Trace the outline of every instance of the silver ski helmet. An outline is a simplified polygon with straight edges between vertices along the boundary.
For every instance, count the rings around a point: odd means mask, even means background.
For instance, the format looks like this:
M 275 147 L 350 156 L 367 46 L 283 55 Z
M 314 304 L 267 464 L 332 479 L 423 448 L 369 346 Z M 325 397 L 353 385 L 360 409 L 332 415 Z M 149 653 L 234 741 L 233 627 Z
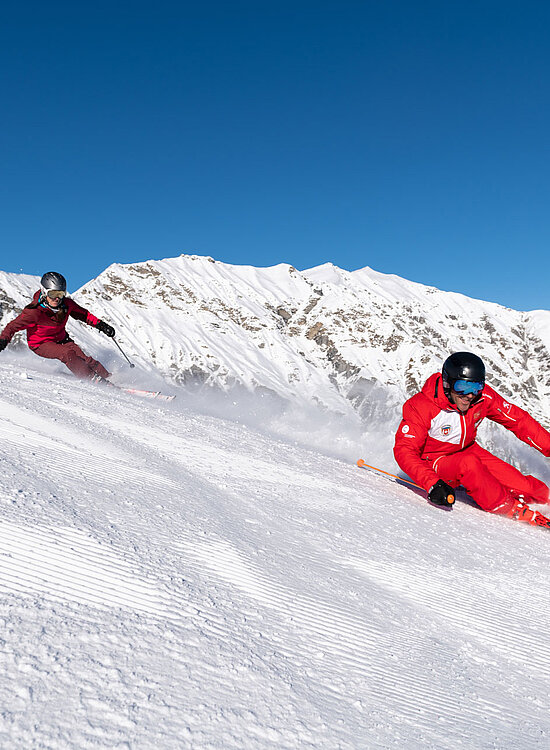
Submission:
M 457 352 L 449 356 L 445 361 L 442 368 L 443 388 L 448 397 L 451 391 L 457 384 L 461 385 L 461 392 L 480 394 L 485 383 L 485 377 L 486 373 L 484 364 L 480 357 L 470 352 Z
M 48 293 L 54 291 L 64 293 L 55 296 L 66 296 L 67 287 L 66 280 L 64 276 L 57 272 L 49 271 L 42 276 L 40 284 L 41 292 L 44 297 L 48 295 Z

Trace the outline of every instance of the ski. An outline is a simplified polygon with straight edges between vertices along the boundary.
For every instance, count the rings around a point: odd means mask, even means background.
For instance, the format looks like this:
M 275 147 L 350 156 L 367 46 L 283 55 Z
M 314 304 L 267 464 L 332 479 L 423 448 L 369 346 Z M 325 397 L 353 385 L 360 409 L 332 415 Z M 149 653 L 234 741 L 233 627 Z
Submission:
M 175 400 L 175 395 L 166 395 L 159 391 L 153 391 L 141 389 L 123 387 L 119 386 L 115 386 L 120 390 L 126 393 L 144 398 L 161 400 L 168 402 Z
M 159 391 L 148 390 L 118 385 L 96 374 L 91 381 L 99 384 L 113 388 L 122 392 L 144 398 L 152 399 L 156 399 L 169 402 L 175 399 L 175 395 L 166 395 Z
M 408 479 L 401 477 L 378 468 L 367 464 L 364 460 L 361 458 L 357 460 L 357 466 L 360 468 L 366 469 L 374 472 L 394 482 L 399 483 L 404 483 L 410 486 L 425 492 L 424 488 Z
M 161 400 L 167 402 L 173 401 L 176 397 L 175 395 L 167 395 L 159 391 L 156 391 L 126 387 L 113 383 L 109 380 L 98 375 L 95 375 L 90 382 L 96 383 L 101 385 L 110 387 L 114 389 L 144 398 Z M 20 377 L 27 380 L 33 380 L 34 378 L 26 372 L 20 372 Z M 71 373 L 59 373 L 64 376 L 71 377 Z

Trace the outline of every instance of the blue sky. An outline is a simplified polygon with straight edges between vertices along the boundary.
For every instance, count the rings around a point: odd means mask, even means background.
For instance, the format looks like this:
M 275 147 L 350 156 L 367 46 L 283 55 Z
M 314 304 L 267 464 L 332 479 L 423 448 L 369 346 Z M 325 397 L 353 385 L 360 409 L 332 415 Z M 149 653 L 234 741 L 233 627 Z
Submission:
M 301 269 L 329 261 L 351 270 L 364 266 L 519 309 L 549 308 L 550 184 L 549 146 L 550 118 L 550 5 L 546 3 L 472 0 L 458 3 L 417 1 L 337 2 L 298 0 L 211 2 L 30 2 L 1 10 L 0 71 L 2 97 L 0 263 L 2 270 L 37 274 L 54 269 L 65 273 L 73 290 L 110 265 L 196 252 L 236 264 L 270 265 L 285 261 Z

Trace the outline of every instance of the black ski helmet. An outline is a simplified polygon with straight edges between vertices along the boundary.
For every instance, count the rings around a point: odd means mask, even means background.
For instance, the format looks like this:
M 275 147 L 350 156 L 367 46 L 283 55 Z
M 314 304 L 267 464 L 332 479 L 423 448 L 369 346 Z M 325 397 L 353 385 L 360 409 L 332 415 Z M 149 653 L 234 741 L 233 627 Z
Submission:
M 44 274 L 41 279 L 40 285 L 42 294 L 46 296 L 48 292 L 53 290 L 66 292 L 67 288 L 66 279 L 59 273 L 51 271 Z
M 483 362 L 480 357 L 475 354 L 468 352 L 457 352 L 449 356 L 445 361 L 442 368 L 443 384 L 446 393 L 450 391 L 457 380 L 464 380 L 472 382 L 485 382 L 485 367 Z

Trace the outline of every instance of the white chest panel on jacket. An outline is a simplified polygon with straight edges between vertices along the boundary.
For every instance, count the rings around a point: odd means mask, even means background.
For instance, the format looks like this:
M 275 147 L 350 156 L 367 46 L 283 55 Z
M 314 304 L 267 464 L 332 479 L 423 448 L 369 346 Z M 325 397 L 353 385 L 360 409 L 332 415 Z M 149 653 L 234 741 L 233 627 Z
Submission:
M 462 437 L 462 422 L 460 414 L 455 411 L 440 411 L 432 420 L 428 433 L 429 437 L 438 441 L 456 444 L 460 444 Z

